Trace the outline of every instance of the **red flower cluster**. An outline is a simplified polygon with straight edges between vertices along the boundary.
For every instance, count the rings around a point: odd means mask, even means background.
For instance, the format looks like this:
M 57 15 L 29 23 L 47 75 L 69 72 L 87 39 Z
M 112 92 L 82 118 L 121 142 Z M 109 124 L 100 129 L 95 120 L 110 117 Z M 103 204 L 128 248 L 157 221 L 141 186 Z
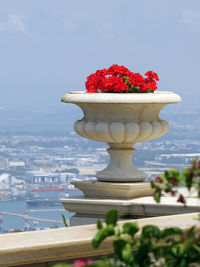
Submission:
M 91 260 L 87 260 L 83 258 L 81 258 L 79 259 L 74 262 L 74 266 L 77 267 L 83 267 L 83 266 L 92 264 L 94 262 Z
M 154 71 L 149 71 L 145 73 L 146 78 L 139 74 L 140 73 L 135 73 L 130 71 L 124 66 L 113 65 L 107 69 L 98 70 L 96 73 L 92 74 L 87 77 L 86 86 L 87 92 L 90 93 L 102 92 L 106 93 L 107 92 L 112 93 L 110 92 L 121 93 L 143 93 L 154 92 L 157 88 L 156 81 L 159 81 L 158 75 Z

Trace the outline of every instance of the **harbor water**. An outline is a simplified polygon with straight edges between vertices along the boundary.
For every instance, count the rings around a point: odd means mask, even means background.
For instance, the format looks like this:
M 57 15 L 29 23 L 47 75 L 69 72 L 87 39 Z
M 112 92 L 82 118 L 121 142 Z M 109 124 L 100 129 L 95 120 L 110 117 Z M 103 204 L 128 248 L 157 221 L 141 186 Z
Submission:
M 61 203 L 57 200 L 64 197 L 57 192 L 49 192 L 47 193 L 40 193 L 38 197 L 45 199 L 57 199 L 56 205 L 50 205 L 46 206 L 42 205 L 32 206 L 28 206 L 26 200 L 22 200 L 4 201 L 0 202 L 0 225 L 1 231 L 11 231 L 16 230 L 39 229 L 62 227 L 64 226 L 61 213 L 65 216 L 66 220 L 69 221 L 69 219 L 73 214 L 66 211 Z M 70 196 L 81 195 L 81 191 L 69 191 L 65 192 Z

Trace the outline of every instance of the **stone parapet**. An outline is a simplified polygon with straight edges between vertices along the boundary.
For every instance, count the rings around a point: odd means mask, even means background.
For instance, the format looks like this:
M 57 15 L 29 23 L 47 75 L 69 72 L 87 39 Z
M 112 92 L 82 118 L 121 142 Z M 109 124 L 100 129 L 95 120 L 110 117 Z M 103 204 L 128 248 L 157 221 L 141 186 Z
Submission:
M 54 263 L 63 261 L 70 262 L 81 257 L 86 257 L 93 258 L 104 255 L 112 255 L 112 239 L 108 239 L 102 244 L 98 250 L 92 248 L 91 242 L 96 232 L 96 225 L 85 225 L 83 226 L 78 226 L 38 231 L 32 232 L 16 233 L 0 235 L 0 267 L 16 266 L 31 267 L 35 266 L 40 267 L 44 267 L 53 266 Z M 177 226 L 177 221 L 179 227 L 185 230 L 194 225 L 200 228 L 200 223 L 197 212 L 190 214 L 185 214 L 161 217 L 134 220 L 141 226 L 152 224 L 159 226 L 161 228 Z

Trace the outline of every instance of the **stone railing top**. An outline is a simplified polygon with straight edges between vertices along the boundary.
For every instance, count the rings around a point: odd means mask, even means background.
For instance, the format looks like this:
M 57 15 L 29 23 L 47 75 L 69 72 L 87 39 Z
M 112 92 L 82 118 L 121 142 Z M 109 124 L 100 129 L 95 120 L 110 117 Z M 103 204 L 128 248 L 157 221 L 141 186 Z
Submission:
M 75 92 L 70 92 L 64 95 L 61 100 L 62 102 L 71 103 L 125 103 L 157 103 L 159 104 L 164 103 L 168 104 L 169 103 L 177 103 L 181 102 L 181 97 L 178 95 L 172 92 L 162 91 L 158 91 L 154 93 L 122 93 L 88 93 L 84 91 L 73 91 Z
M 82 257 L 91 257 L 108 254 L 112 253 L 111 239 L 107 239 L 102 246 L 98 250 L 94 250 L 91 245 L 91 241 L 96 232 L 96 225 L 87 225 L 83 226 L 79 226 L 64 228 L 45 230 L 32 232 L 16 233 L 0 235 L 0 267 L 11 266 L 21 266 L 26 264 L 58 261 L 65 260 L 74 259 Z M 194 225 L 200 228 L 200 222 L 197 213 L 193 213 L 189 214 L 185 214 L 152 218 L 133 220 L 138 222 L 141 227 L 147 224 L 153 224 L 159 226 L 160 228 L 178 226 L 185 230 Z

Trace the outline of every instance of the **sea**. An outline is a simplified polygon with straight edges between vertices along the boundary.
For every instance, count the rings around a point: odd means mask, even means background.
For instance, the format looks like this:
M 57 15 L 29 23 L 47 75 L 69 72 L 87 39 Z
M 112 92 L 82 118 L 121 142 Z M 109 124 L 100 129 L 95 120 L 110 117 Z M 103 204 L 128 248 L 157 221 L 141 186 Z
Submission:
M 41 229 L 52 228 L 64 227 L 65 226 L 63 221 L 62 214 L 65 216 L 67 222 L 69 222 L 70 217 L 74 214 L 65 210 L 62 204 L 58 201 L 57 205 L 49 206 L 28 206 L 25 200 L 13 200 L 11 201 L 0 201 L 0 232 L 2 233 L 6 232 L 19 231 L 24 231 Z M 43 193 L 39 193 L 39 198 L 56 199 L 63 198 L 63 196 L 59 196 L 59 192 L 47 192 Z M 66 191 L 65 193 L 71 196 L 79 196 L 83 193 L 77 190 L 78 191 Z

